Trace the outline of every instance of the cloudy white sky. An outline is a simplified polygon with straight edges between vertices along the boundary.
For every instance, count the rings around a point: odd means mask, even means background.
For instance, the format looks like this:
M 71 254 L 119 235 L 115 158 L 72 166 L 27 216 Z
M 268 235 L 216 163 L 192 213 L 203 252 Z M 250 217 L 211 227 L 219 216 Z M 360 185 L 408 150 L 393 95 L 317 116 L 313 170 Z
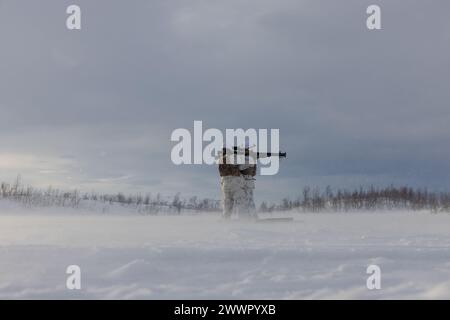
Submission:
M 277 199 L 298 194 L 304 185 L 341 186 L 404 184 L 450 190 L 450 2 L 446 0 L 420 1 L 345 0 L 144 0 L 122 1 L 0 0 L 0 180 L 11 181 L 20 172 L 25 183 L 43 187 L 48 185 L 106 192 L 152 192 L 219 197 L 217 168 L 206 166 L 174 166 L 170 160 L 170 133 L 178 127 L 192 128 L 194 120 L 202 120 L 205 127 L 226 128 L 279 128 L 281 132 L 281 148 L 289 153 L 277 176 L 260 177 L 257 187 L 257 198 Z M 82 31 L 70 31 L 65 28 L 66 9 L 69 4 L 79 4 L 82 10 Z M 382 31 L 370 31 L 365 28 L 366 9 L 369 4 L 379 4 L 382 10 Z

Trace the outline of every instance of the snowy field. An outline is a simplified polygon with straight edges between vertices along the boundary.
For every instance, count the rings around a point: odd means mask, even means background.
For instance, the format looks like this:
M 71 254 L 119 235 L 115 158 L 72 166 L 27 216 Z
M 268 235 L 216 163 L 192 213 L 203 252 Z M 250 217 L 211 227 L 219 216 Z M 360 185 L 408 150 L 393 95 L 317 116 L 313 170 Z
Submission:
M 291 223 L 263 223 L 223 222 L 215 215 L 159 216 L 80 214 L 71 213 L 57 214 L 57 208 L 47 212 L 43 209 L 25 213 L 14 209 L 2 208 L 0 216 L 0 298 L 13 299 L 60 298 L 117 299 L 333 299 L 450 298 L 450 215 L 425 213 L 293 214 L 295 221 Z M 78 291 L 66 290 L 66 266 L 78 264 L 82 271 L 82 289 Z M 382 272 L 381 290 L 367 290 L 366 285 L 366 267 L 371 264 L 380 265 Z

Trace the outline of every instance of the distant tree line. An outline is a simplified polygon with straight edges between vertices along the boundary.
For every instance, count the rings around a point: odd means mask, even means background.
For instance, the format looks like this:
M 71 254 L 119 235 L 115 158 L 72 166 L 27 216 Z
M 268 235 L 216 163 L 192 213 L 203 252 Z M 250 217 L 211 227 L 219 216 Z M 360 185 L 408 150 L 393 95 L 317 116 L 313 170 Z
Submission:
M 29 207 L 56 207 L 81 208 L 98 207 L 102 204 L 105 212 L 110 206 L 121 206 L 143 214 L 174 213 L 179 214 L 183 211 L 205 212 L 220 211 L 221 207 L 220 201 L 212 199 L 203 199 L 196 197 L 192 197 L 188 199 L 182 199 L 180 193 L 178 193 L 172 197 L 163 197 L 159 193 L 155 195 L 147 194 L 126 195 L 122 193 L 112 194 L 101 194 L 93 192 L 89 193 L 82 193 L 77 190 L 69 191 L 62 191 L 56 188 L 39 189 L 28 186 L 26 187 L 21 185 L 19 176 L 13 184 L 2 182 L 0 185 L 0 199 L 7 199 Z
M 279 203 L 269 204 L 265 201 L 260 204 L 259 212 L 265 213 L 285 211 L 312 212 L 339 212 L 396 210 L 400 209 L 411 210 L 429 210 L 433 212 L 450 212 L 450 192 L 433 192 L 423 189 L 404 186 L 400 187 L 391 186 L 383 188 L 370 187 L 366 188 L 361 187 L 354 190 L 340 189 L 334 190 L 329 186 L 322 190 L 318 188 L 305 187 L 296 199 L 283 198 Z M 50 187 L 46 189 L 40 189 L 22 185 L 19 176 L 13 184 L 4 182 L 0 184 L 0 199 L 7 199 L 29 207 L 59 207 L 95 209 L 101 208 L 105 212 L 116 206 L 125 207 L 129 210 L 143 214 L 171 213 L 178 214 L 185 212 L 218 212 L 222 211 L 221 200 L 193 197 L 185 199 L 178 193 L 171 197 L 164 197 L 159 194 L 144 194 L 126 195 L 122 193 L 113 194 L 85 193 L 75 190 L 69 192 Z
M 369 188 L 361 188 L 353 190 L 339 189 L 334 191 L 328 186 L 324 191 L 317 188 L 305 187 L 300 195 L 295 199 L 284 198 L 280 203 L 268 205 L 265 201 L 260 206 L 260 212 L 266 212 L 295 210 L 303 212 L 338 212 L 361 211 L 390 210 L 398 209 L 415 210 L 429 210 L 433 212 L 445 211 L 450 212 L 450 193 L 446 192 L 431 192 L 426 189 L 415 189 L 407 186 L 399 187 L 391 186 L 383 188 L 377 188 L 372 186 Z

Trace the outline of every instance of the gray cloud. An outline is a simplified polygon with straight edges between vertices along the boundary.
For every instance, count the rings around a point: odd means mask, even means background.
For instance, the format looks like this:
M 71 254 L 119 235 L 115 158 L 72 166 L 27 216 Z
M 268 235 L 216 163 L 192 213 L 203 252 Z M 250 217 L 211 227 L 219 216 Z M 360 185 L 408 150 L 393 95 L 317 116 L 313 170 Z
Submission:
M 365 27 L 365 8 L 374 1 L 291 0 L 213 1 L 208 0 L 176 1 L 76 1 L 83 9 L 83 28 L 79 33 L 65 30 L 65 9 L 72 1 L 39 1 L 5 0 L 0 2 L 0 37 L 2 41 L 0 53 L 0 156 L 11 159 L 45 159 L 47 165 L 0 166 L 0 175 L 8 180 L 20 171 L 26 180 L 40 185 L 50 184 L 89 189 L 157 192 L 195 194 L 218 197 L 217 168 L 201 166 L 173 166 L 169 160 L 171 145 L 169 138 L 173 129 L 181 127 L 192 128 L 194 120 L 204 120 L 204 126 L 222 128 L 281 128 L 281 145 L 289 154 L 277 177 L 262 177 L 258 186 L 258 196 L 277 200 L 287 194 L 295 196 L 304 184 L 344 186 L 401 183 L 447 189 L 450 176 L 449 124 L 450 2 L 437 0 L 430 4 L 419 1 L 375 1 L 382 7 L 383 31 L 370 32 Z

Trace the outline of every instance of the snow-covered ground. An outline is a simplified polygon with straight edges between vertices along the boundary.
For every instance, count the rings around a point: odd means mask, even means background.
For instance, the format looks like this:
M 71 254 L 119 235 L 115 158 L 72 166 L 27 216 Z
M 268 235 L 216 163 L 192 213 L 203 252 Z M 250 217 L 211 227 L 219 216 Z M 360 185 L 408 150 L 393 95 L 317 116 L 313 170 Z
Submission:
M 59 215 L 44 209 L 35 209 L 28 213 L 14 208 L 3 207 L 0 217 L 0 298 L 25 299 L 33 298 L 144 299 L 295 299 L 424 298 L 450 298 L 450 214 L 411 213 L 293 214 L 295 221 L 290 223 L 265 223 L 225 222 L 212 214 L 180 216 L 160 216 L 77 214 L 73 212 Z M 77 292 L 66 289 L 66 267 L 73 264 L 81 266 L 83 288 Z M 368 290 L 366 286 L 366 267 L 371 264 L 377 264 L 382 270 L 381 290 Z

